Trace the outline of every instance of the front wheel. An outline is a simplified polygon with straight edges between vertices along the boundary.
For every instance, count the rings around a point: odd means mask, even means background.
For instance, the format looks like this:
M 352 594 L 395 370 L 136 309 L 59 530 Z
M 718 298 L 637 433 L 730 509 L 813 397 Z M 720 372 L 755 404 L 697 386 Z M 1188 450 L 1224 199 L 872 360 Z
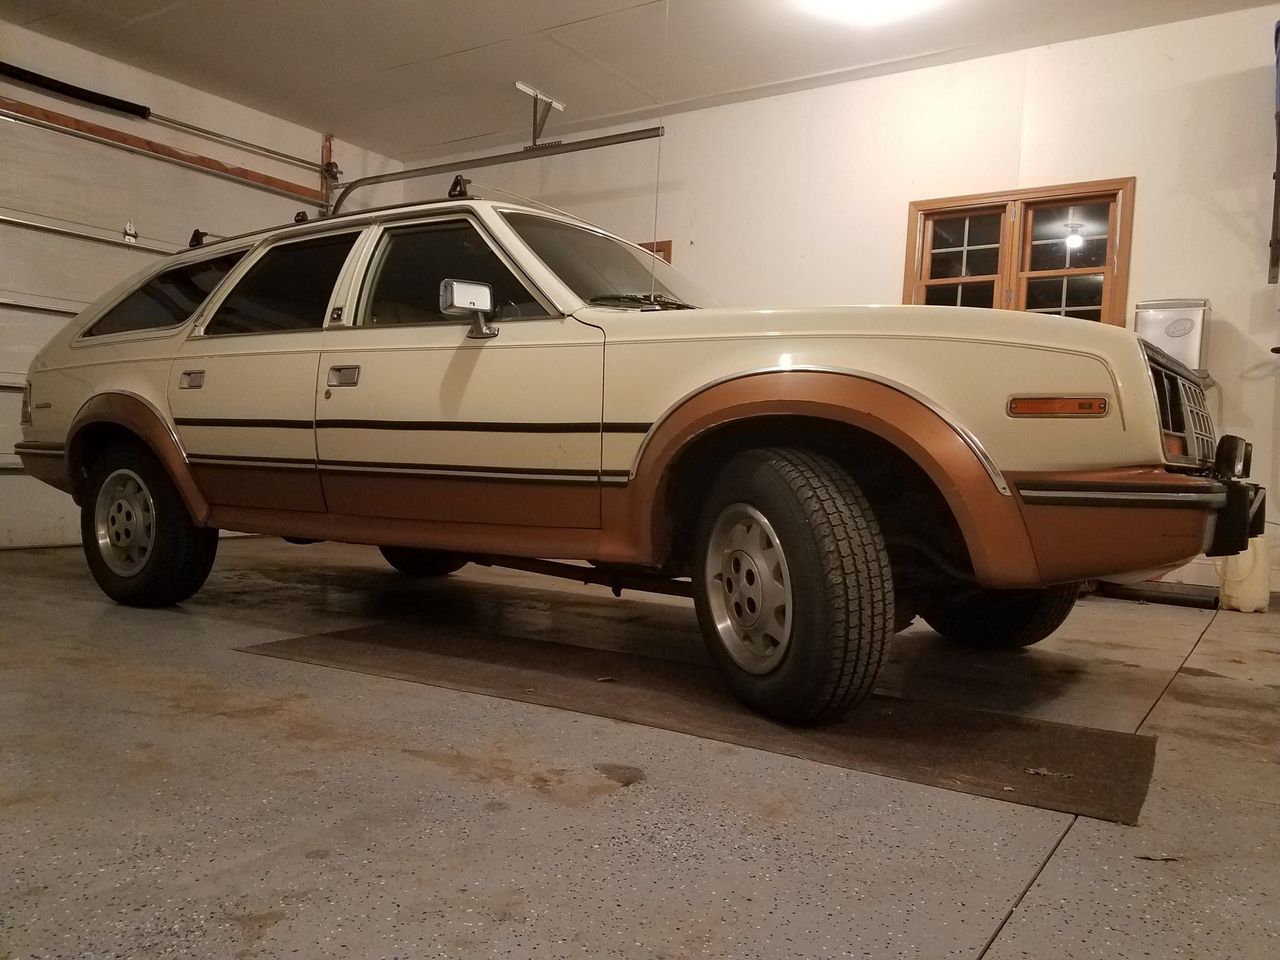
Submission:
M 121 443 L 110 447 L 92 463 L 81 508 L 82 545 L 91 574 L 105 594 L 120 604 L 143 607 L 167 606 L 187 599 L 203 585 L 213 564 L 218 544 L 218 530 L 196 527 L 170 477 L 155 456 L 141 444 Z
M 985 590 L 933 604 L 922 613 L 926 622 L 944 638 L 976 647 L 991 649 L 1014 649 L 1032 645 L 1048 637 L 1060 627 L 1070 613 L 1079 595 L 1080 586 L 1077 582 L 1038 590 L 1003 591 Z
M 469 562 L 466 558 L 452 553 L 422 549 L 388 546 L 383 546 L 378 548 L 386 561 L 394 568 L 405 575 L 417 578 L 432 578 L 441 577 L 456 572 Z
M 746 451 L 727 463 L 701 510 L 694 572 L 696 610 L 709 650 L 737 698 L 761 713 L 786 723 L 810 724 L 834 720 L 861 702 L 869 693 L 886 656 L 894 625 L 893 585 L 887 553 L 875 517 L 857 485 L 838 465 L 821 455 L 793 448 Z

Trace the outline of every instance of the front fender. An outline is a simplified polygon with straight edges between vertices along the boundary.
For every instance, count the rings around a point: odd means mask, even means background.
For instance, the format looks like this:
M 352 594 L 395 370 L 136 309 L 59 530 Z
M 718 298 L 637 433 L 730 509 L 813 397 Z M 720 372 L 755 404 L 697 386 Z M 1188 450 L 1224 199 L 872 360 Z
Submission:
M 725 425 L 758 417 L 803 416 L 849 425 L 879 437 L 909 457 L 930 477 L 949 507 L 965 540 L 979 582 L 990 587 L 1038 586 L 1040 582 L 1035 558 L 1018 503 L 974 436 L 906 387 L 854 374 L 803 370 L 754 372 L 713 385 L 680 402 L 649 430 L 633 471 L 626 524 L 640 535 L 638 551 L 656 559 L 665 553 L 664 513 L 671 481 L 679 458 L 700 438 Z

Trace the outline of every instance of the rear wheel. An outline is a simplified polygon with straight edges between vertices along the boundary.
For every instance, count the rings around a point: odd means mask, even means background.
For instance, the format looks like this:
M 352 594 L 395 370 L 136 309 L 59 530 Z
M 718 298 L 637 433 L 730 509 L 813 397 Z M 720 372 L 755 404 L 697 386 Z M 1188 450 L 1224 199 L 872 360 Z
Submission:
M 378 549 L 390 565 L 403 574 L 417 578 L 431 578 L 445 576 L 459 570 L 469 562 L 465 557 L 451 553 L 421 549 L 390 546 L 383 546 Z
M 973 646 L 994 649 L 1009 649 L 1030 646 L 1048 637 L 1060 627 L 1070 613 L 1079 595 L 1079 584 L 1073 583 L 1038 590 L 1012 591 L 985 590 L 932 605 L 922 614 L 927 623 L 944 638 Z
M 834 463 L 821 455 L 794 449 L 766 449 L 741 453 L 729 462 L 715 482 L 700 514 L 694 574 L 696 610 L 709 650 L 736 696 L 757 711 L 786 723 L 811 724 L 837 719 L 868 695 L 885 658 L 893 631 L 893 588 L 887 553 L 875 518 L 856 483 Z
M 116 602 L 130 606 L 153 607 L 174 604 L 189 598 L 205 583 L 217 551 L 218 531 L 195 526 L 169 475 L 152 453 L 140 444 L 122 443 L 111 446 L 92 463 L 81 508 L 82 545 L 91 573 L 101 589 Z

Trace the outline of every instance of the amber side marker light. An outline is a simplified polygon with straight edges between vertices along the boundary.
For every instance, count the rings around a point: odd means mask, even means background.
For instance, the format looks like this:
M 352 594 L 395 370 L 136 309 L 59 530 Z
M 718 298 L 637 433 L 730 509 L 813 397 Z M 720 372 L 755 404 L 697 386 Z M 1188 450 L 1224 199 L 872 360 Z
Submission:
M 1107 414 L 1108 402 L 1105 397 L 1040 397 L 1023 396 L 1010 398 L 1007 410 L 1009 417 L 1102 417 Z

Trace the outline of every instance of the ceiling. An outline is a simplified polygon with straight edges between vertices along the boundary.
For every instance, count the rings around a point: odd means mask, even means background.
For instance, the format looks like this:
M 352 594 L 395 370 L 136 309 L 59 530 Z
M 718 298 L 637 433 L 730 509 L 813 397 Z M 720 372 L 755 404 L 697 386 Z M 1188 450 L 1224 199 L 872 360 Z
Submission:
M 929 14 L 887 25 L 859 30 L 816 18 L 800 10 L 799 0 L 668 0 L 635 0 L 225 0 L 0 0 L 0 18 L 406 161 L 470 152 L 529 138 L 532 104 L 513 84 L 523 80 L 568 105 L 550 118 L 544 139 L 619 122 L 652 120 L 660 103 L 670 112 L 1266 4 L 1266 0 L 938 0 Z M 12 52 L 3 55 L 29 69 L 52 73 L 49 65 L 25 62 Z

